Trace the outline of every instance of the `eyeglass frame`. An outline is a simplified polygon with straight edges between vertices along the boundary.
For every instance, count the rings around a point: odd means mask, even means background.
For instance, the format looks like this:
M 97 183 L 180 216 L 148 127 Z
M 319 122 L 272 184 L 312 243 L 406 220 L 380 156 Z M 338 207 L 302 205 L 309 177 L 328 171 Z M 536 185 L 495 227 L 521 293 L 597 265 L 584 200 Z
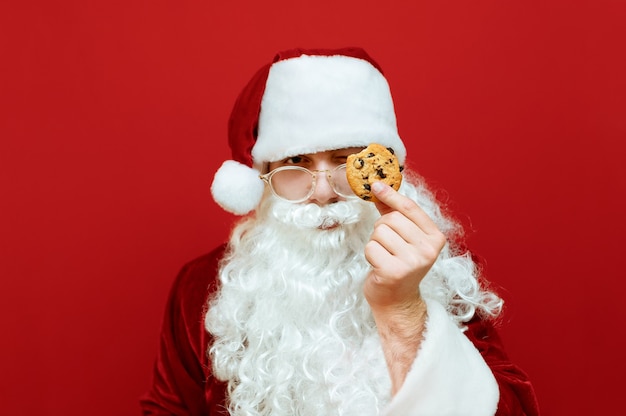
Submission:
M 269 187 L 272 193 L 279 199 L 292 203 L 300 203 L 309 199 L 315 191 L 317 183 L 317 173 L 326 173 L 329 184 L 335 193 L 340 196 L 346 198 L 357 198 L 356 194 L 345 194 L 338 191 L 335 186 L 333 179 L 333 173 L 343 168 L 346 168 L 346 162 L 331 169 L 315 170 L 311 170 L 301 166 L 281 166 L 272 170 L 267 173 L 259 175 L 259 178 L 263 180 Z M 285 171 L 288 170 L 300 170 L 308 173 L 312 176 L 311 187 L 309 191 L 305 197 L 295 200 L 288 199 L 280 195 L 275 191 L 271 181 L 272 176 L 281 171 Z

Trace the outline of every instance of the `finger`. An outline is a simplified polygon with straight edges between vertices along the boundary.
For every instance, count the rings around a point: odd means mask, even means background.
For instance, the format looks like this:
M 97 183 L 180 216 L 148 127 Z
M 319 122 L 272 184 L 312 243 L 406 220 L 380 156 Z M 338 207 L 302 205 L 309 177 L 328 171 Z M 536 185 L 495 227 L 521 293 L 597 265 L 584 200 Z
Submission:
M 408 251 L 410 251 L 410 243 L 407 242 L 405 237 L 401 235 L 395 230 L 387 224 L 380 224 L 374 228 L 372 235 L 370 236 L 370 240 L 378 242 L 381 246 L 387 250 L 391 255 L 396 256 L 403 255 Z
M 371 240 L 366 244 L 364 252 L 366 259 L 371 266 L 376 270 L 387 265 L 388 267 L 389 262 L 393 260 L 393 257 L 385 247 L 381 245 L 378 241 Z
M 382 216 L 394 210 L 400 212 L 423 230 L 427 234 L 436 234 L 440 233 L 439 229 L 429 216 L 412 200 L 400 194 L 389 186 L 382 182 L 378 181 L 371 184 L 371 190 L 379 201 L 376 206 Z
M 403 237 L 385 224 L 381 224 L 380 226 L 376 227 L 371 237 L 370 243 L 376 243 L 387 252 L 385 260 L 394 262 L 396 266 L 395 270 L 398 271 L 398 267 L 403 268 L 408 267 L 407 272 L 418 270 L 429 269 L 436 260 L 441 250 L 445 244 L 445 238 L 441 238 L 434 236 L 428 236 L 419 231 L 422 237 L 415 238 L 414 243 L 407 243 Z M 389 270 L 389 264 L 381 266 Z
M 428 237 L 428 234 L 423 231 L 415 222 L 398 211 L 392 210 L 392 211 L 380 217 L 374 224 L 374 230 L 380 227 L 384 226 L 388 227 L 400 236 L 407 244 L 413 244 L 422 239 Z

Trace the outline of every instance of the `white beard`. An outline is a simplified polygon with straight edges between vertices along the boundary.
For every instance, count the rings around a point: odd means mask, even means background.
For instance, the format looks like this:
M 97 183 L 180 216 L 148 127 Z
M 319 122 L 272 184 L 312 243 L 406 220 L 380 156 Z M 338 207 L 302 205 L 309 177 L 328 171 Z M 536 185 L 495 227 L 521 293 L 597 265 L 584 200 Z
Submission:
M 380 343 L 370 309 L 362 294 L 362 284 L 370 268 L 362 253 L 378 214 L 372 205 L 361 201 L 340 202 L 321 208 L 316 205 L 293 205 L 267 198 L 258 211 L 258 219 L 251 219 L 236 228 L 229 251 L 220 271 L 221 287 L 206 316 L 206 328 L 215 337 L 210 352 L 214 374 L 220 379 L 228 382 L 229 408 L 232 415 L 376 415 L 388 401 L 391 385 Z
M 379 215 L 373 204 L 361 201 L 341 202 L 324 207 L 283 203 L 267 195 L 254 217 L 247 219 L 233 230 L 228 252 L 221 264 L 219 275 L 221 286 L 215 298 L 211 300 L 205 322 L 207 331 L 215 337 L 210 352 L 214 373 L 217 378 L 228 382 L 229 409 L 232 415 L 314 416 L 323 415 L 377 415 L 390 399 L 391 383 L 371 311 L 362 293 L 364 280 L 370 269 L 364 257 L 364 247 Z M 486 316 L 498 316 L 503 301 L 495 294 L 483 288 L 477 278 L 478 272 L 469 253 L 459 252 L 448 244 L 420 285 L 420 294 L 442 304 L 460 326 L 479 312 Z M 452 242 L 463 234 L 460 225 L 444 215 L 435 199 L 419 180 L 414 185 L 404 180 L 400 191 L 419 204 Z

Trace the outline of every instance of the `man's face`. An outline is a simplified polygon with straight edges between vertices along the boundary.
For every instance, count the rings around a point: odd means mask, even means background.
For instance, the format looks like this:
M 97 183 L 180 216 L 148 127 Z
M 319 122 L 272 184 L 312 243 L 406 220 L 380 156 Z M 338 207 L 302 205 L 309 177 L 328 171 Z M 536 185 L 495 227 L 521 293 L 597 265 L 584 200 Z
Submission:
M 347 199 L 354 196 L 348 184 L 343 165 L 349 155 L 361 151 L 362 147 L 347 148 L 293 156 L 280 161 L 270 162 L 269 167 L 270 173 L 276 169 L 286 167 L 295 168 L 276 172 L 271 178 L 271 185 L 275 194 L 280 197 L 298 203 L 312 203 L 322 206 Z

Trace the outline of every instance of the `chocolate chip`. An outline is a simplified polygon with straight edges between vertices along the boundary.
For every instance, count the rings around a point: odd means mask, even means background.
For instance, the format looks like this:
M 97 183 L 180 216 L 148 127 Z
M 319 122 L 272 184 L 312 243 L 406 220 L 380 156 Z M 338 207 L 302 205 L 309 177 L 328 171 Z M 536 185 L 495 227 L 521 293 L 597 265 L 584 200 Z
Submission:
M 386 176 L 384 172 L 383 173 L 383 169 L 377 169 L 377 175 L 381 178 L 386 178 Z
M 356 169 L 360 169 L 363 168 L 364 164 L 364 161 L 362 159 L 358 158 L 354 160 L 353 164 Z
M 363 186 L 367 191 L 371 191 L 371 187 L 370 184 L 364 184 Z
M 389 147 L 388 146 L 387 151 L 388 149 L 391 154 L 395 154 L 394 150 L 392 149 L 394 148 Z
M 376 156 L 375 155 L 375 154 L 370 152 L 367 156 L 369 158 Z

